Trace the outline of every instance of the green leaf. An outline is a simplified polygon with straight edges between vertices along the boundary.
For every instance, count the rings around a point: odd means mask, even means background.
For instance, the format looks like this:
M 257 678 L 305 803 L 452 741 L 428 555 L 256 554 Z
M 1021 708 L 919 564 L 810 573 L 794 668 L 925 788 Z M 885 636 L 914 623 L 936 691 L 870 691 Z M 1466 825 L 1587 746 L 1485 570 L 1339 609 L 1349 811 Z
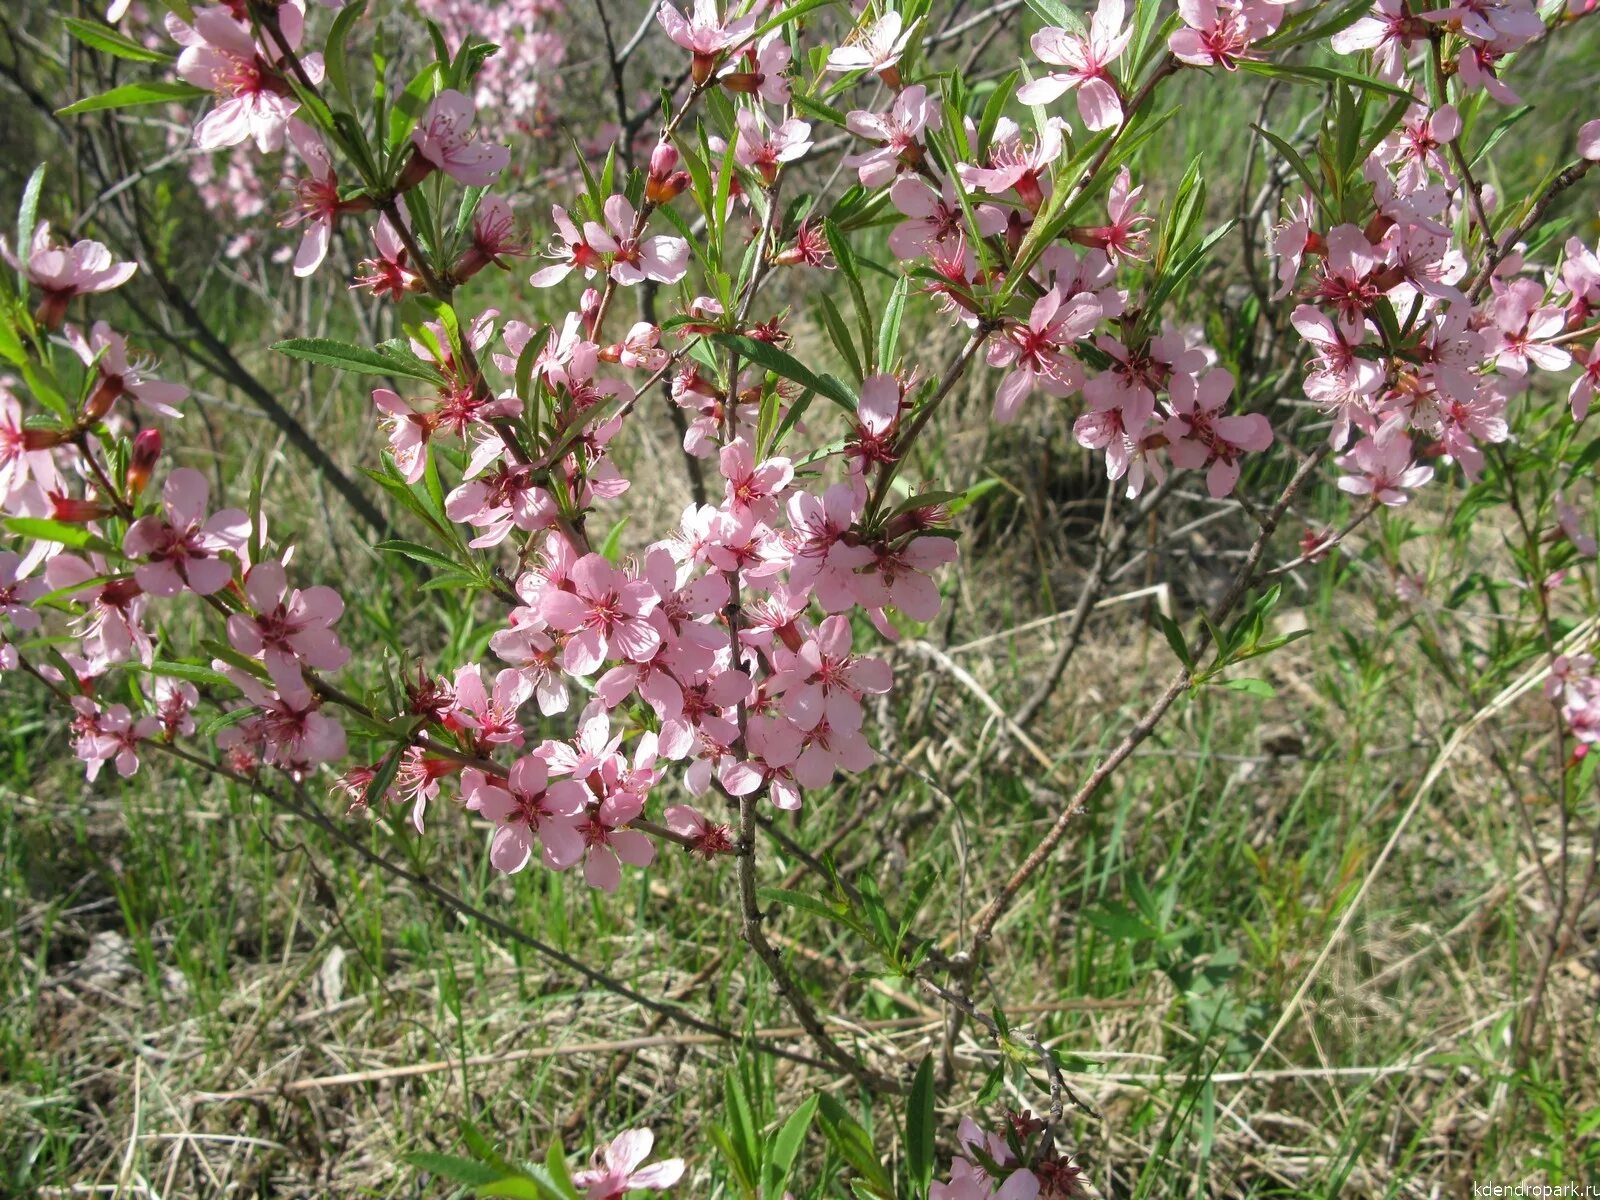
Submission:
M 845 364 L 859 383 L 865 375 L 861 361 L 848 328 L 832 299 L 820 291 L 817 296 L 821 318 L 831 341 Z
M 40 162 L 31 174 L 25 186 L 18 212 L 16 231 L 17 240 L 16 253 L 20 261 L 26 261 L 31 246 L 37 219 L 37 211 L 46 171 L 46 165 Z
M 414 1152 L 404 1156 L 407 1163 L 418 1169 L 453 1183 L 475 1188 L 493 1184 L 501 1179 L 503 1173 L 493 1167 L 466 1158 L 434 1152 Z
M 72 548 L 84 548 L 96 545 L 109 548 L 105 542 L 85 527 L 44 518 L 14 517 L 5 519 L 5 526 L 11 532 L 36 541 L 56 543 Z
M 443 382 L 439 372 L 415 357 L 407 357 L 322 338 L 296 338 L 274 343 L 271 348 L 291 357 L 329 366 L 355 374 L 404 377 L 435 384 Z
M 91 112 L 140 106 L 158 103 L 182 102 L 210 96 L 210 92 L 179 81 L 150 81 L 142 83 L 127 84 L 81 100 L 57 110 L 57 116 L 71 116 Z
M 1172 650 L 1186 669 L 1192 672 L 1195 665 L 1194 657 L 1187 645 L 1182 629 L 1172 618 L 1158 611 L 1153 614 Z
M 1306 185 L 1308 192 L 1325 212 L 1328 211 L 1321 182 L 1298 152 L 1285 140 L 1261 126 L 1252 123 L 1251 127 L 1274 147 Z
M 1415 101 L 1414 95 L 1405 89 L 1352 72 L 1329 67 L 1306 64 L 1291 65 L 1257 60 L 1240 60 L 1237 67 L 1248 72 L 1270 78 L 1281 78 L 1296 82 L 1322 85 L 1341 81 L 1365 91 Z
M 909 285 L 909 277 L 902 276 L 897 282 L 890 296 L 879 331 L 877 349 L 877 366 L 880 371 L 892 371 Z
M 438 62 L 430 62 L 410 81 L 389 112 L 389 123 L 387 133 L 387 143 L 390 154 L 395 155 L 430 103 L 435 92 L 440 68 Z
M 462 566 L 449 556 L 428 546 L 401 539 L 393 539 L 375 544 L 374 548 L 380 551 L 398 554 L 409 559 L 431 566 L 453 571 L 460 571 Z
M 192 682 L 233 689 L 235 685 L 226 676 L 212 668 L 196 664 L 163 660 L 157 659 L 146 669 L 150 674 L 166 677 L 177 678 Z
M 933 1058 L 931 1054 L 923 1059 L 917 1070 L 907 1102 L 905 1122 L 905 1148 L 907 1167 L 913 1200 L 923 1200 L 927 1196 L 934 1172 L 936 1123 L 933 1069 Z
M 740 357 L 827 397 L 853 416 L 857 407 L 857 399 L 840 380 L 830 375 L 817 375 L 792 356 L 769 343 L 742 335 L 718 333 L 711 336 L 714 343 L 725 350 L 731 350 Z
M 103 24 L 67 16 L 62 22 L 69 34 L 82 44 L 118 58 L 147 63 L 168 63 L 174 61 L 170 56 L 149 48 Z
M 325 76 L 328 82 L 349 107 L 354 107 L 354 98 L 349 85 L 348 66 L 348 42 L 352 28 L 365 12 L 367 0 L 352 0 L 339 11 L 330 28 L 323 53 Z
M 799 1107 L 782 1126 L 770 1144 L 764 1166 L 763 1194 L 768 1200 L 775 1200 L 783 1195 L 791 1170 L 814 1119 L 818 1105 L 818 1097 L 812 1096 Z
M 841 1158 L 863 1178 L 857 1182 L 857 1191 L 863 1184 L 872 1195 L 890 1200 L 895 1196 L 894 1182 L 878 1156 L 870 1133 L 831 1095 L 824 1093 L 818 1096 L 818 1118 L 823 1134 Z

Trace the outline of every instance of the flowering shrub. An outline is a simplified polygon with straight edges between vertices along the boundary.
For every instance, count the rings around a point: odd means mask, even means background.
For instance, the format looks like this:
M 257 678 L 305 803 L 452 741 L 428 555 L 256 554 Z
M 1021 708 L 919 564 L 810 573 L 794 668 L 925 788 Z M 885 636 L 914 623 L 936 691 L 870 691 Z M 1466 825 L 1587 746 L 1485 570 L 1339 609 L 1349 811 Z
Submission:
M 940 615 L 940 571 L 958 555 L 953 517 L 971 498 L 917 477 L 916 447 L 960 380 L 978 376 L 998 425 L 1061 411 L 1137 519 L 1190 475 L 1254 522 L 1251 551 L 1199 631 L 1164 624 L 1181 666 L 1171 687 L 1106 758 L 979 917 L 972 954 L 1061 841 L 1071 818 L 1182 696 L 1287 640 L 1263 641 L 1269 541 L 1309 479 L 1329 471 L 1354 505 L 1341 528 L 1309 533 L 1301 560 L 1326 555 L 1357 526 L 1447 478 L 1525 523 L 1552 702 L 1576 762 L 1600 736 L 1600 674 L 1549 622 L 1549 592 L 1596 551 L 1586 518 L 1561 496 L 1595 459 L 1573 441 L 1600 383 L 1600 259 L 1582 236 L 1552 237 L 1545 213 L 1600 162 L 1600 120 L 1578 128 L 1569 161 L 1531 195 L 1499 196 L 1485 180 L 1485 159 L 1516 118 L 1515 57 L 1588 12 L 1519 0 L 1319 5 L 1280 0 L 1100 0 L 1089 19 L 1047 0 L 1027 59 L 983 92 L 938 54 L 951 24 L 924 0 L 853 10 L 812 0 L 653 8 L 676 78 L 636 114 L 622 78 L 629 47 L 601 10 L 618 111 L 544 178 L 560 199 L 529 205 L 528 138 L 550 140 L 566 47 L 555 5 L 421 3 L 434 54 L 407 79 L 364 2 L 242 1 L 114 10 L 71 30 L 94 50 L 135 63 L 140 78 L 63 111 L 180 103 L 214 203 L 245 216 L 268 207 L 298 234 L 267 233 L 296 277 L 331 272 L 340 235 L 367 247 L 349 285 L 361 305 L 400 319 L 405 336 L 365 343 L 291 335 L 281 354 L 363 378 L 388 446 L 370 474 L 428 541 L 382 539 L 376 548 L 435 571 L 434 585 L 483 594 L 483 656 L 383 687 L 340 640 L 345 597 L 301 571 L 274 529 L 271 494 L 216 496 L 202 474 L 165 464 L 163 440 L 196 402 L 130 348 L 99 307 L 139 269 L 95 240 L 60 241 L 38 214 L 51 200 L 42 168 L 27 187 L 0 287 L 0 495 L 10 546 L 0 554 L 1 667 L 28 674 L 58 697 L 88 779 L 172 754 L 265 789 L 338 786 L 354 814 L 400 814 L 422 835 L 454 805 L 492 824 L 487 860 L 495 871 L 572 870 L 606 893 L 673 844 L 707 862 L 733 858 L 744 934 L 829 1062 L 877 1090 L 904 1085 L 841 1047 L 815 1018 L 763 931 L 755 879 L 758 828 L 878 761 L 869 709 L 897 680 L 871 634 L 892 643 Z M 1271 226 L 1274 291 L 1249 260 L 1291 405 L 1278 405 L 1244 348 L 1180 320 L 1189 286 L 1215 263 L 1231 224 L 1204 230 L 1206 182 L 1196 162 L 1163 207 L 1146 195 L 1136 154 L 1163 138 L 1162 90 L 1196 75 L 1220 91 L 1245 76 L 1322 90 L 1327 102 L 1314 132 L 1256 130 L 1291 193 Z M 1051 1121 L 1015 1120 L 999 1135 L 963 1122 L 948 1182 L 921 1181 L 921 1194 L 954 1199 L 1077 1195 L 1078 1169 L 1054 1151 L 1064 1091 L 1050 1069 Z M 609 448 L 657 388 L 669 395 L 696 498 L 626 556 L 600 530 L 633 482 Z M 964 1012 L 971 965 L 886 920 L 875 896 L 849 895 L 838 911 L 893 964 Z M 1549 436 L 1557 476 L 1516 500 L 1505 485 L 1516 410 L 1565 385 L 1571 419 Z M 593 1199 L 676 1183 L 680 1160 L 642 1167 L 650 1136 L 625 1133 L 570 1183 Z M 903 344 L 902 326 L 919 309 L 964 331 L 954 360 L 930 363 Z M 826 348 L 763 291 L 779 278 L 816 300 Z M 473 284 L 508 275 L 519 307 L 486 307 Z M 193 607 L 210 631 L 184 644 L 168 612 Z M 803 172 L 841 146 L 841 189 Z M 865 299 L 878 274 L 894 279 L 881 307 Z M 865 256 L 878 230 L 892 262 Z

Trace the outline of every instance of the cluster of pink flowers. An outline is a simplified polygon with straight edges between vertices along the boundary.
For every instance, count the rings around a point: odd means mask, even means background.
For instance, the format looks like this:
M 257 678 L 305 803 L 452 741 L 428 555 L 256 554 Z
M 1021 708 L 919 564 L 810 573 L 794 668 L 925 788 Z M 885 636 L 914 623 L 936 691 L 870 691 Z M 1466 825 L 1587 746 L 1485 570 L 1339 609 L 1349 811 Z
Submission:
M 218 740 L 237 767 L 253 769 L 259 760 L 302 774 L 345 755 L 344 730 L 322 709 L 301 668 L 336 669 L 349 657 L 329 628 L 343 608 L 336 593 L 324 587 L 289 592 L 283 562 L 249 560 L 251 518 L 239 508 L 210 512 L 210 487 L 203 473 L 187 466 L 169 471 L 155 506 L 143 499 L 161 455 L 161 432 L 152 426 L 134 435 L 120 479 L 111 479 L 89 434 L 96 426 L 126 427 L 132 414 L 174 419 L 188 389 L 154 377 L 152 363 L 130 352 L 125 338 L 100 320 L 86 332 L 64 321 L 71 301 L 118 288 L 134 275 L 135 263 L 117 262 L 105 246 L 89 240 L 58 247 L 41 223 L 23 260 L 0 241 L 2 251 L 40 295 L 34 319 L 44 331 L 60 326 L 62 339 L 83 369 L 82 404 L 53 424 L 27 424 L 19 398 L 0 380 L 0 513 L 80 527 L 94 542 L 83 556 L 46 536 L 34 540 L 24 556 L 0 552 L 0 612 L 19 633 L 39 629 L 41 615 L 30 605 L 48 593 L 59 595 L 73 641 L 35 669 L 72 698 L 74 750 L 92 781 L 107 761 L 124 777 L 139 769 L 139 743 L 191 735 L 200 692 L 190 683 L 157 675 L 150 693 L 137 696 L 139 713 L 123 702 L 102 700 L 119 664 L 156 665 L 156 639 L 151 630 L 150 602 L 190 594 L 214 599 L 228 614 L 227 633 L 234 650 L 261 663 L 259 676 L 217 661 L 253 707 Z M 20 661 L 16 645 L 0 640 L 0 669 L 14 669 Z M 120 545 L 107 541 L 113 521 L 123 524 Z

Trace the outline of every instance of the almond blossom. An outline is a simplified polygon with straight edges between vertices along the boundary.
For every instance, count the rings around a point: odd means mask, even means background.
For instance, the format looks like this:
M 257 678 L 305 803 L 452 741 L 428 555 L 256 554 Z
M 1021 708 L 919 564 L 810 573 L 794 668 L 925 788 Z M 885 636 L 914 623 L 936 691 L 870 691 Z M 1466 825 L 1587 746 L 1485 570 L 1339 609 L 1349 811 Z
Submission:
M 164 517 L 146 515 L 133 523 L 125 535 L 122 550 L 128 556 L 148 560 L 134 570 L 141 588 L 155 596 L 172 597 L 186 588 L 200 595 L 208 595 L 228 585 L 233 580 L 234 566 L 220 555 L 242 551 L 250 531 L 249 515 L 238 509 L 223 509 L 208 517 L 209 486 L 203 474 L 191 468 L 178 468 L 169 475 L 163 491 Z
M 619 1200 L 627 1192 L 635 1190 L 665 1190 L 677 1183 L 684 1173 L 685 1165 L 682 1159 L 667 1159 L 648 1166 L 642 1166 L 653 1148 L 654 1136 L 648 1129 L 636 1129 L 620 1134 L 607 1145 L 595 1148 L 589 1167 L 573 1173 L 573 1183 L 585 1191 L 586 1200 Z
M 461 791 L 467 810 L 477 812 L 497 826 L 490 845 L 490 863 L 505 874 L 520 872 L 530 861 L 536 843 L 544 866 L 560 871 L 574 865 L 585 850 L 580 819 L 587 808 L 587 792 L 579 781 L 567 779 L 550 782 L 548 763 L 536 754 L 519 756 L 505 778 L 490 776 L 475 767 L 462 772 Z
M 510 148 L 479 141 L 471 130 L 476 115 L 474 103 L 459 91 L 447 89 L 436 96 L 410 136 L 416 156 L 412 161 L 427 164 L 420 174 L 432 169 L 440 170 L 467 187 L 487 187 L 493 183 L 510 162 Z M 419 171 L 409 166 L 401 187 L 420 181 Z
M 277 67 L 278 47 L 259 48 L 248 23 L 238 18 L 227 5 L 199 9 L 187 34 L 189 40 L 177 60 L 176 71 L 181 80 L 216 94 L 217 102 L 194 129 L 195 146 L 204 151 L 214 151 L 252 140 L 263 154 L 283 149 L 291 118 L 301 105 Z M 303 34 L 304 8 L 302 0 L 290 0 L 274 9 L 274 18 L 290 50 L 297 50 Z M 321 82 L 322 56 L 313 53 L 299 56 L 302 67 L 313 83 Z
M 51 243 L 49 223 L 42 221 L 35 227 L 25 260 L 19 261 L 6 238 L 0 235 L 0 256 L 43 294 L 35 318 L 47 329 L 58 328 L 65 316 L 68 304 L 76 297 L 106 292 L 125 284 L 137 271 L 137 263 L 117 262 L 108 248 L 97 241 L 79 240 L 67 248 Z
M 1125 5 L 1123 0 L 1100 0 L 1092 19 L 1087 38 L 1050 25 L 1033 35 L 1030 43 L 1036 56 L 1047 64 L 1063 68 L 1019 87 L 1016 97 L 1025 104 L 1038 105 L 1051 103 L 1069 90 L 1076 89 L 1079 114 L 1087 129 L 1096 131 L 1120 125 L 1123 115 L 1118 89 L 1107 67 L 1122 55 L 1132 37 L 1132 29 L 1125 26 Z

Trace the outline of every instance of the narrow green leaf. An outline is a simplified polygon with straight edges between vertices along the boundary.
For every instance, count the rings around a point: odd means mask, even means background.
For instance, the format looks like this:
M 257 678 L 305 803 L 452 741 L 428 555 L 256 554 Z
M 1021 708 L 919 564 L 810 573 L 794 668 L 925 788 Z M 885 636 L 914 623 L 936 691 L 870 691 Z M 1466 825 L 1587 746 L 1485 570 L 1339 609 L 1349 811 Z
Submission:
M 923 1059 L 916 1073 L 906 1106 L 905 1149 L 907 1168 L 913 1200 L 926 1200 L 934 1172 L 936 1123 L 933 1069 L 933 1058 L 931 1054 Z
M 435 384 L 443 382 L 439 372 L 413 356 L 407 357 L 322 338 L 294 338 L 274 343 L 272 348 L 291 357 L 333 367 L 355 374 L 403 377 Z
M 163 81 L 157 80 L 120 86 L 81 100 L 57 110 L 57 116 L 71 116 L 91 112 L 140 106 L 158 103 L 182 102 L 210 96 L 209 92 L 180 81 Z
M 149 48 L 108 26 L 95 22 L 72 17 L 64 17 L 63 25 L 74 39 L 87 46 L 118 58 L 147 63 L 168 63 L 174 60 L 170 56 Z

